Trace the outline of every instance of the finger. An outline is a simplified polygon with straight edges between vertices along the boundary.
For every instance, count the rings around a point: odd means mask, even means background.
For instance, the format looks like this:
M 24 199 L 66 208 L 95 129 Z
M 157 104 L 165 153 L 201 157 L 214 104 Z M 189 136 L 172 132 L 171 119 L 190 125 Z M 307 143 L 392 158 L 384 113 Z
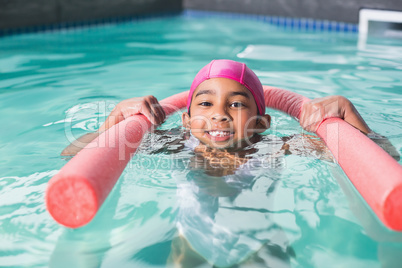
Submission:
M 165 121 L 166 117 L 166 114 L 162 106 L 158 103 L 157 105 L 158 113 L 160 114 L 161 118 L 161 122 Z
M 160 113 L 155 105 L 156 104 L 149 103 L 148 101 L 149 108 L 150 106 L 150 111 L 153 117 L 155 122 L 154 124 L 160 124 L 162 121 L 162 117 Z
M 156 125 L 157 123 L 154 113 L 150 105 L 147 101 L 144 101 L 143 104 L 140 109 L 141 109 L 141 114 L 143 114 L 152 124 Z
M 156 113 L 160 123 L 161 123 L 165 120 L 166 116 L 165 112 L 163 108 L 158 101 L 153 95 L 152 98 L 150 100 L 153 106 L 154 110 Z
M 163 109 L 155 97 L 151 96 L 148 100 L 152 111 L 155 117 L 155 121 L 159 124 L 163 122 L 166 116 L 164 111 L 163 110 Z

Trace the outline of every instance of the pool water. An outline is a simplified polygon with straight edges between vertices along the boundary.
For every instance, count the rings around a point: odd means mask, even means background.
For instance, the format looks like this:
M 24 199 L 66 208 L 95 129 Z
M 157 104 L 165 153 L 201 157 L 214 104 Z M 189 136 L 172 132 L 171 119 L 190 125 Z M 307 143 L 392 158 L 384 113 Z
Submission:
M 146 145 L 131 161 L 93 221 L 83 228 L 73 230 L 57 225 L 46 211 L 44 196 L 47 183 L 68 160 L 59 154 L 74 138 L 97 129 L 114 106 L 123 99 L 151 94 L 161 99 L 188 89 L 197 71 L 212 59 L 224 58 L 242 61 L 257 73 L 263 84 L 286 88 L 311 98 L 336 94 L 345 96 L 351 100 L 373 130 L 388 137 L 398 152 L 402 154 L 402 45 L 396 41 L 371 44 L 358 48 L 357 33 L 317 32 L 284 28 L 251 19 L 208 17 L 175 16 L 41 33 L 8 36 L 0 39 L 0 106 L 2 130 L 0 134 L 0 266 L 11 267 L 168 267 L 180 258 L 180 246 L 188 244 L 203 258 L 220 266 L 265 267 L 270 264 L 276 267 L 398 267 L 402 248 L 402 234 L 388 230 L 379 223 L 336 164 L 318 159 L 314 155 L 282 157 L 280 169 L 260 169 L 250 178 L 232 184 L 219 178 L 211 180 L 202 170 L 189 171 L 180 164 L 194 155 L 191 151 L 154 154 L 149 152 Z M 304 132 L 295 120 L 279 112 L 268 110 L 273 117 L 273 127 L 265 134 L 276 138 Z M 180 126 L 180 114 L 175 114 L 160 128 L 166 130 Z M 196 258 L 187 267 L 212 267 Z M 178 230 L 186 237 L 187 243 L 180 240 Z

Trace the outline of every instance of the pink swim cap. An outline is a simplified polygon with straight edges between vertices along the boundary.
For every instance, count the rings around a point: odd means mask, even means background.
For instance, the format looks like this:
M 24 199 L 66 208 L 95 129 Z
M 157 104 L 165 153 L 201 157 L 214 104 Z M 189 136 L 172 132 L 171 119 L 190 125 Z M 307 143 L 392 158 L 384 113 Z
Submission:
M 202 68 L 195 77 L 191 86 L 190 91 L 187 102 L 187 108 L 189 113 L 193 94 L 196 88 L 204 81 L 213 78 L 228 78 L 238 82 L 246 87 L 252 94 L 257 105 L 259 115 L 265 115 L 265 103 L 263 89 L 262 85 L 260 81 L 254 72 L 246 66 L 246 64 L 230 60 L 213 60 L 207 65 Z

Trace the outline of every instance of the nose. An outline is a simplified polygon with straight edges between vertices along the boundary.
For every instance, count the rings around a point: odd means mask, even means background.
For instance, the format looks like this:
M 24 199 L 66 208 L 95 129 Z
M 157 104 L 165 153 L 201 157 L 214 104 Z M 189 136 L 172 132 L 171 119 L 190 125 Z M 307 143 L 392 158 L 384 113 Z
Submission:
M 221 104 L 219 103 L 218 105 L 218 103 L 212 107 L 211 111 L 211 115 L 210 117 L 212 121 L 218 122 L 222 122 L 231 121 L 232 118 L 230 116 L 226 107 L 225 108 L 225 103 Z
M 225 114 L 217 113 L 212 116 L 212 120 L 222 122 L 229 121 L 229 117 Z

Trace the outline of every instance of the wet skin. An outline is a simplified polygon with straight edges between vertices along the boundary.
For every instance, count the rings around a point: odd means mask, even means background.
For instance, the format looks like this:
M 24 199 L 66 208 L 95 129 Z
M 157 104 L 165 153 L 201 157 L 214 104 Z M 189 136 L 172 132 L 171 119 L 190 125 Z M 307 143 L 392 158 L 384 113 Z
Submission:
M 249 143 L 254 134 L 263 132 L 269 127 L 270 119 L 270 115 L 258 115 L 256 102 L 248 89 L 239 83 L 233 80 L 225 78 L 212 78 L 201 83 L 194 92 L 190 108 L 190 114 L 185 112 L 182 116 L 183 126 L 191 130 L 191 132 L 196 138 L 209 147 L 222 149 L 227 148 L 244 147 L 245 144 Z

